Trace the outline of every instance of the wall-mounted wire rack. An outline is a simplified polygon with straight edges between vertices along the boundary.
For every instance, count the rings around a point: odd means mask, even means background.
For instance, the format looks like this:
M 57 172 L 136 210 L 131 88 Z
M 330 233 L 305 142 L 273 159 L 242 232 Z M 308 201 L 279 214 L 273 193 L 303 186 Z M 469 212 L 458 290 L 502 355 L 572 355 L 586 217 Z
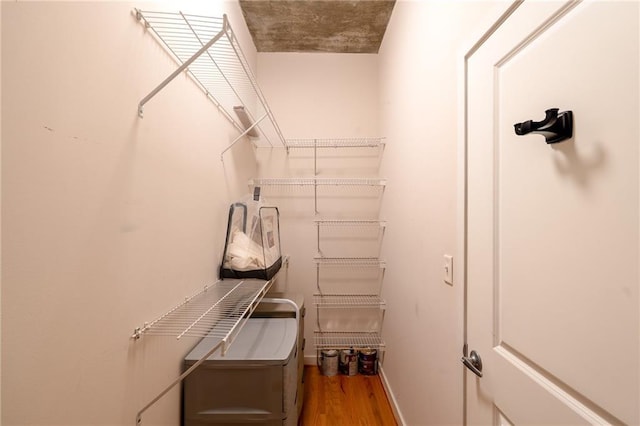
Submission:
M 376 306 L 384 310 L 386 305 L 380 295 L 386 269 L 386 262 L 378 258 L 321 257 L 313 257 L 316 265 L 316 293 L 314 297 L 314 304 L 318 307 L 337 307 L 338 304 L 348 305 L 351 300 L 357 305 L 366 306 Z M 346 278 L 346 282 L 341 280 L 345 285 L 351 287 L 352 281 L 355 277 L 368 283 L 367 291 L 341 290 L 323 290 L 322 282 L 329 278 L 336 279 L 335 272 L 348 271 L 339 274 Z M 363 273 L 370 270 L 369 274 Z
M 144 105 L 182 72 L 186 72 L 197 85 L 224 115 L 241 133 L 222 154 L 243 137 L 253 134 L 254 127 L 259 130 L 252 140 L 257 147 L 287 146 L 283 136 L 235 35 L 225 14 L 222 18 L 187 14 L 180 12 L 173 13 L 165 12 L 146 11 L 135 9 L 136 16 L 166 49 L 178 64 L 178 68 L 141 100 L 138 106 L 138 113 L 142 118 Z M 237 112 L 239 107 L 245 113 Z
M 136 424 L 142 424 L 142 414 L 146 411 L 178 384 L 203 362 L 218 350 L 224 355 L 236 336 L 240 332 L 246 321 L 277 279 L 277 274 L 269 281 L 255 279 L 235 280 L 221 280 L 206 286 L 193 296 L 185 298 L 183 302 L 151 322 L 146 323 L 140 327 L 136 327 L 131 337 L 137 340 L 145 336 L 172 336 L 179 340 L 184 337 L 207 338 L 212 347 L 204 356 L 185 371 L 140 410 L 136 417 Z M 283 259 L 283 265 L 288 266 L 288 256 Z
M 248 183 L 252 187 L 273 188 L 274 195 L 287 197 L 300 190 L 306 198 L 308 190 L 312 190 L 315 216 L 313 222 L 317 229 L 317 255 L 313 259 L 316 266 L 316 291 L 314 295 L 317 328 L 314 339 L 318 360 L 322 349 L 377 349 L 383 351 L 385 345 L 380 333 L 383 325 L 386 303 L 380 294 L 387 263 L 378 257 L 387 221 L 379 219 L 379 203 L 387 183 L 386 179 L 377 177 L 385 141 L 380 137 L 361 138 L 324 138 L 290 139 L 286 141 L 287 155 L 301 161 L 313 160 L 313 176 L 295 177 L 270 177 L 254 179 Z M 321 248 L 321 239 L 324 247 L 329 255 L 325 256 Z M 341 311 L 337 316 L 330 310 L 337 309 Z M 319 211 L 319 204 L 323 204 L 322 215 Z M 308 150 L 293 154 L 293 150 Z M 350 327 L 358 330 L 347 331 Z
M 307 178 L 265 178 L 253 179 L 249 181 L 250 186 L 345 186 L 360 187 L 364 186 L 383 187 L 386 185 L 386 179 L 376 178 L 313 178 L 309 177 Z
M 322 227 L 345 226 L 350 227 L 354 226 L 361 227 L 367 227 L 386 228 L 386 221 L 377 219 L 332 219 L 318 218 L 313 220 L 317 226 Z
M 138 339 L 145 335 L 152 335 L 175 336 L 177 340 L 186 337 L 201 337 L 209 336 L 212 329 L 216 326 L 215 337 L 219 337 L 221 350 L 224 354 L 246 316 L 252 309 L 266 291 L 270 281 L 254 280 L 224 280 L 204 287 L 204 289 L 193 296 L 187 298 L 180 304 L 155 320 L 135 329 L 132 337 Z
M 335 239 L 340 239 L 344 242 L 348 238 L 355 238 L 366 239 L 371 242 L 374 238 L 377 243 L 377 255 L 379 255 L 382 241 L 386 227 L 386 221 L 377 219 L 338 219 L 316 218 L 314 222 L 316 226 L 317 239 L 316 237 L 318 257 L 324 257 L 321 245 L 324 236 L 329 236 Z
M 384 138 L 380 137 L 369 137 L 367 138 L 346 138 L 328 139 L 324 138 L 310 139 L 286 139 L 286 148 L 385 148 Z
M 316 177 L 319 173 L 318 160 L 327 155 L 327 149 L 331 149 L 335 150 L 339 149 L 343 152 L 348 151 L 361 157 L 363 156 L 363 148 L 369 149 L 373 149 L 372 153 L 376 153 L 378 160 L 377 168 L 379 168 L 385 145 L 384 138 L 380 137 L 367 137 L 363 138 L 347 138 L 329 139 L 325 138 L 303 139 L 287 139 L 286 144 L 287 154 L 290 154 L 292 150 L 299 149 L 303 150 L 308 149 L 313 149 L 313 172 Z
M 315 257 L 314 262 L 319 266 L 331 266 L 354 267 L 377 267 L 382 269 L 386 268 L 386 262 L 378 258 L 362 258 L 354 257 L 350 258 L 344 257 L 335 258 L 325 257 Z
M 342 331 L 314 331 L 314 343 L 317 349 L 338 349 L 361 348 L 383 349 L 385 345 L 378 332 L 364 332 Z
M 349 191 L 356 191 L 361 194 L 366 193 L 371 194 L 373 198 L 379 199 L 385 188 L 387 179 L 377 178 L 319 177 L 301 177 L 297 178 L 265 178 L 251 179 L 248 185 L 252 188 L 257 186 L 281 188 L 281 190 L 293 190 L 297 188 L 303 189 L 308 188 L 313 189 L 314 213 L 319 215 L 319 192 L 319 188 L 324 188 L 325 192 L 333 190 L 340 192 Z
M 364 308 L 377 307 L 384 307 L 386 303 L 383 298 L 376 294 L 314 294 L 313 297 L 314 305 L 320 308 L 356 308 L 360 307 Z

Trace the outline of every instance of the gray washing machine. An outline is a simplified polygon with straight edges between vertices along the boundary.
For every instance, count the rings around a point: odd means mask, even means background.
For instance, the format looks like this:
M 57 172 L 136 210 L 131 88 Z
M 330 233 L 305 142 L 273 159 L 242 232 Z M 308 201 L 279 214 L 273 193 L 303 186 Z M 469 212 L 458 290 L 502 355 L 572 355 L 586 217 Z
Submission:
M 223 358 L 219 352 L 214 353 L 183 381 L 183 424 L 187 426 L 206 425 L 265 425 L 292 426 L 297 425 L 303 397 L 301 370 L 303 356 L 299 326 L 302 322 L 302 315 L 297 322 L 295 305 L 304 308 L 302 303 L 288 303 L 289 308 L 284 308 L 275 296 L 268 295 L 266 300 L 274 300 L 275 304 L 265 301 L 256 310 L 259 318 L 249 318 Z M 204 338 L 184 359 L 185 370 L 204 356 L 212 347 L 212 339 Z

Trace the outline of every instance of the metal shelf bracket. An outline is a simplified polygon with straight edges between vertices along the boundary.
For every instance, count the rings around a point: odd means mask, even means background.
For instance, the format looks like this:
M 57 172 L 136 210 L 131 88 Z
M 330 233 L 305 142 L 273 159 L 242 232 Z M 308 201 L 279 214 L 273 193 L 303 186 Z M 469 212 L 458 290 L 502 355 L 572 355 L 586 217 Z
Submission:
M 253 129 L 258 136 L 251 140 L 256 147 L 272 147 L 276 145 L 286 146 L 286 141 L 252 72 L 226 15 L 221 18 L 191 15 L 180 12 L 176 13 L 146 11 L 135 9 L 135 16 L 155 37 L 175 60 L 179 66 L 167 77 L 138 103 L 138 114 L 141 119 L 144 115 L 144 106 L 157 94 L 180 74 L 184 71 L 232 125 L 242 133 L 231 145 L 232 146 Z M 247 129 L 240 118 L 235 116 L 233 112 L 239 106 L 250 117 L 262 117 Z

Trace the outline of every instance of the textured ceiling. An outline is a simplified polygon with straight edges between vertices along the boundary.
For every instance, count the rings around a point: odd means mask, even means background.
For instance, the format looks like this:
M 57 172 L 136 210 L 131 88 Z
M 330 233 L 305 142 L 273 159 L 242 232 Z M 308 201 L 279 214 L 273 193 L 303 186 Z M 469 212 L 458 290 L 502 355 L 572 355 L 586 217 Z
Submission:
M 239 0 L 247 24 L 258 52 L 325 52 L 348 53 L 377 53 L 384 35 L 394 5 L 396 0 L 360 0 L 356 1 L 342 0 Z

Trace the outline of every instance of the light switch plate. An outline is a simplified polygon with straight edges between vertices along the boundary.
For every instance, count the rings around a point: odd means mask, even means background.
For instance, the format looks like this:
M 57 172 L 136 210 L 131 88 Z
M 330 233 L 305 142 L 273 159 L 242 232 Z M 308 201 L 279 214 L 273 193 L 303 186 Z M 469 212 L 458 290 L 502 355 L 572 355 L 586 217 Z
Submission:
M 448 284 L 453 285 L 453 257 L 450 255 L 444 255 L 444 281 Z

